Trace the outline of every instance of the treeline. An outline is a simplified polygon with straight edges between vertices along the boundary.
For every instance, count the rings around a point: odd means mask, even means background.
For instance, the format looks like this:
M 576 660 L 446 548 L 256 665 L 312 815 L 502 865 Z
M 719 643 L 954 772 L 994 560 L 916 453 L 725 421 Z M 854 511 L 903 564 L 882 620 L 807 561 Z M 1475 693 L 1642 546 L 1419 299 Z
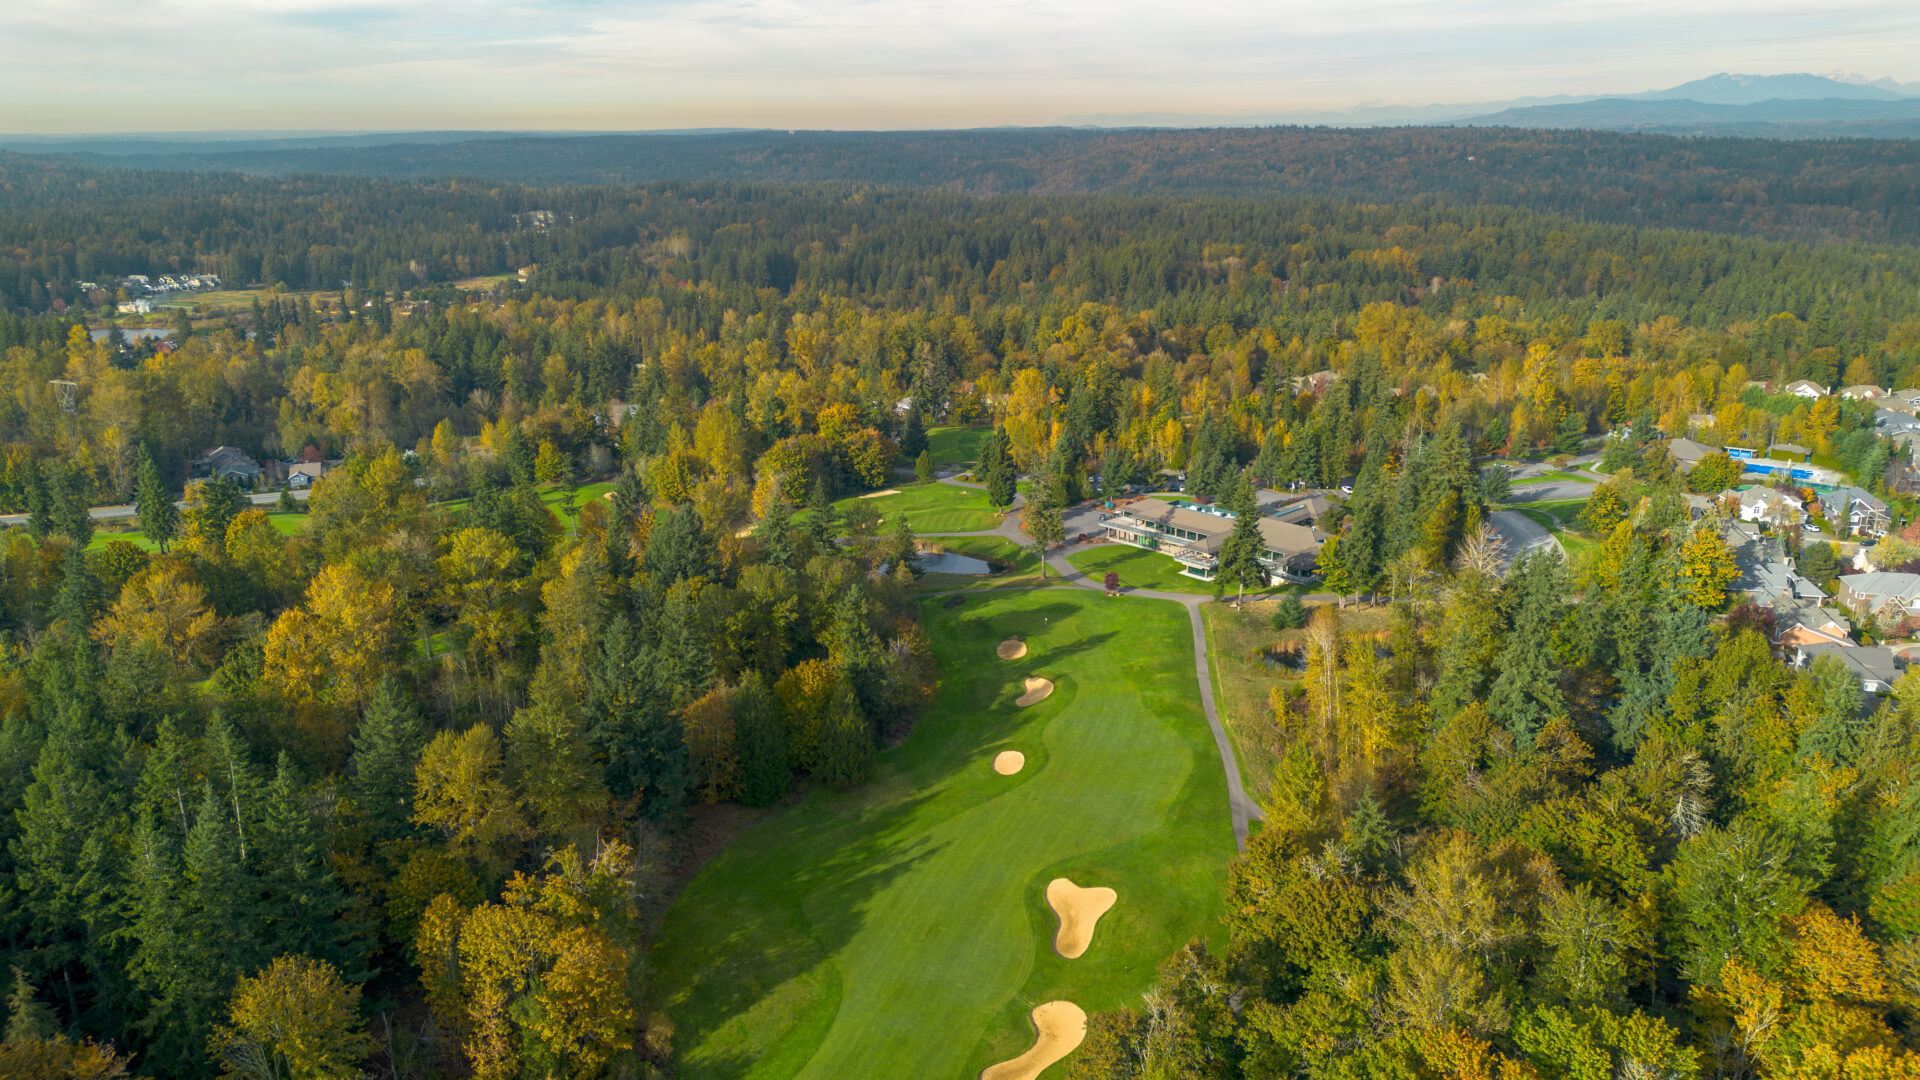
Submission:
M 721 312 L 832 295 L 896 307 L 1014 305 L 1030 309 L 1068 299 L 1166 311 L 1174 321 L 1231 320 L 1239 327 L 1310 309 L 1338 318 L 1372 301 L 1417 302 L 1435 315 L 1454 312 L 1464 287 L 1481 298 L 1512 296 L 1532 310 L 1640 322 L 1668 314 L 1697 326 L 1790 313 L 1803 321 L 1832 320 L 1835 334 L 1855 340 L 1914 313 L 1919 301 L 1896 283 L 1913 277 L 1916 257 L 1909 249 L 1765 244 L 1723 236 L 1578 224 L 1559 217 L 1495 208 L 1360 206 L 1292 195 L 1256 200 L 1058 196 L 985 199 L 945 193 L 702 183 L 625 188 L 485 188 L 455 183 L 416 185 L 347 178 L 258 179 L 92 169 L 17 157 L 0 160 L 0 308 L 32 312 L 107 303 L 120 275 L 212 271 L 233 288 L 257 282 L 291 289 L 399 292 L 537 265 L 534 288 L 559 295 L 664 294 L 698 281 L 718 292 L 704 314 L 711 335 Z M 82 295 L 78 281 L 100 284 L 106 297 Z
M 1354 632 L 1335 606 L 1319 608 L 1304 631 L 1305 671 L 1272 701 L 1281 758 L 1264 788 L 1268 822 L 1231 869 L 1223 950 L 1196 942 L 1168 960 L 1138 1008 L 1096 1015 L 1067 1073 L 1078 1080 L 1171 1076 L 1217 1080 L 1578 1077 L 1851 1078 L 1911 1076 L 1920 1065 L 1920 924 L 1916 920 L 1920 676 L 1905 675 L 1888 698 L 1863 695 L 1859 674 L 1831 655 L 1795 671 L 1773 655 L 1771 610 L 1741 605 L 1720 618 L 1733 568 L 1712 520 L 1689 524 L 1670 468 L 1652 456 L 1638 463 L 1652 493 L 1612 523 L 1599 557 L 1574 574 L 1555 553 L 1527 555 L 1500 581 L 1484 535 L 1471 537 L 1448 568 L 1423 560 L 1399 575 L 1386 631 Z
M 419 179 L 459 176 L 510 184 L 561 185 L 695 181 L 852 182 L 954 190 L 982 195 L 1103 193 L 1192 197 L 1314 195 L 1366 202 L 1436 201 L 1461 206 L 1514 206 L 1589 221 L 1648 227 L 1699 229 L 1783 240 L 1905 242 L 1920 236 L 1920 152 L 1910 140 L 1854 139 L 1785 142 L 1762 138 L 1696 138 L 1602 131 L 1432 127 L 1353 129 L 1270 127 L 1173 130 L 1037 130 L 950 132 L 748 132 L 727 134 L 502 138 L 447 143 L 289 149 L 234 149 L 94 158 L 135 167 L 268 174 L 327 173 Z

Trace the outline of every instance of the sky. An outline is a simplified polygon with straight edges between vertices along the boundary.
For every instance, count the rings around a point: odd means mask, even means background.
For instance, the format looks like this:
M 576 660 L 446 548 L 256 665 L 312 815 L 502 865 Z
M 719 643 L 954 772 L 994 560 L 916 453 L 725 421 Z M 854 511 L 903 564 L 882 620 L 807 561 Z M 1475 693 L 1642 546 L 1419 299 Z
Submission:
M 1920 3 L 1904 0 L 1067 0 L 464 0 L 456 4 L 389 0 L 12 0 L 0 4 L 0 133 L 262 130 L 625 130 L 721 127 L 880 129 L 1027 125 L 1144 114 L 1222 118 L 1363 105 L 1489 102 L 1528 95 L 1619 93 L 1661 88 L 1714 73 L 1854 72 L 1920 82 Z

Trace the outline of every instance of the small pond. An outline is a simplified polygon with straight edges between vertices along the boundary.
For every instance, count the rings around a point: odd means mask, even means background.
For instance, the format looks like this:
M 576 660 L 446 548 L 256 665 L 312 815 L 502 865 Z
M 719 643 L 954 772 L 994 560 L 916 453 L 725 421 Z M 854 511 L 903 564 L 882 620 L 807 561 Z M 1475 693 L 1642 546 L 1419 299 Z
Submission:
M 970 556 L 950 552 L 942 553 L 933 553 L 923 552 L 920 556 L 921 567 L 925 572 L 934 573 L 983 576 L 991 573 L 991 567 L 986 561 Z

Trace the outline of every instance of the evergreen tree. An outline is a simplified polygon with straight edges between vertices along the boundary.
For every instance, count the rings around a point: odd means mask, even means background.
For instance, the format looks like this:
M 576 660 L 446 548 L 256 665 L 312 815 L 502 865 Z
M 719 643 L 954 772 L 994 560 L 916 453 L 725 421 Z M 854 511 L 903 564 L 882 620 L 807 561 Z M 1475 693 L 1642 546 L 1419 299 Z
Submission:
M 691 506 L 675 510 L 662 510 L 656 514 L 653 530 L 649 536 L 644 564 L 649 590 L 657 597 L 680 582 L 695 577 L 711 579 L 717 574 L 713 559 L 714 545 Z
M 643 808 L 655 816 L 675 814 L 682 808 L 692 782 L 681 732 L 655 679 L 658 655 L 624 614 L 612 617 L 602 636 L 595 661 L 590 670 L 591 683 L 587 707 L 589 734 L 605 763 L 606 786 L 617 800 L 641 796 Z
M 165 485 L 158 468 L 143 445 L 137 474 L 135 507 L 141 530 L 147 538 L 157 544 L 163 554 L 167 552 L 178 531 L 178 510 Z
M 914 462 L 928 450 L 928 442 L 919 401 L 915 400 L 909 407 L 903 420 L 899 443 L 902 459 Z
M 929 483 L 933 478 L 934 466 L 930 451 L 922 449 L 913 460 L 916 479 L 922 483 Z
M 1234 486 L 1229 497 L 1229 507 L 1236 515 L 1233 528 L 1220 548 L 1214 581 L 1216 601 L 1221 598 L 1229 586 L 1236 587 L 1242 594 L 1249 584 L 1258 589 L 1267 585 L 1267 571 L 1260 560 L 1266 552 L 1265 541 L 1259 529 L 1259 512 L 1251 483 L 1242 476 Z
M 844 678 L 839 683 L 822 728 L 817 774 L 822 782 L 841 790 L 850 790 L 870 780 L 875 762 L 874 734 L 851 687 Z
M 791 789 L 792 777 L 784 725 L 776 702 L 763 676 L 756 670 L 749 670 L 730 695 L 729 704 L 734 718 L 736 746 L 740 762 L 739 800 L 748 806 L 766 806 L 784 798 Z
M 807 524 L 815 551 L 823 552 L 832 550 L 839 530 L 839 523 L 829 495 L 825 479 L 821 478 L 815 483 L 808 506 L 810 514 Z
M 1012 454 L 1011 445 L 1004 428 L 997 427 L 983 446 L 980 477 L 984 484 L 990 505 L 997 509 L 1012 507 L 1017 495 L 1017 470 Z
M 346 927 L 339 921 L 348 906 L 348 898 L 332 870 L 328 834 L 317 818 L 312 801 L 284 752 L 278 760 L 275 777 L 265 789 L 254 870 L 258 899 L 253 914 L 260 922 L 260 938 L 256 951 L 261 957 L 300 954 L 326 960 L 352 973 L 360 969 L 359 957 L 347 944 Z
M 425 725 L 396 680 L 388 676 L 378 684 L 352 740 L 351 776 L 349 786 L 358 810 L 376 840 L 396 838 L 410 833 L 416 769 L 428 736 Z
M 792 509 L 783 493 L 776 493 L 763 519 L 755 528 L 754 535 L 760 541 L 764 557 L 768 563 L 792 569 L 797 556 L 793 535 Z
M 887 560 L 891 567 L 897 570 L 902 567 L 906 568 L 913 578 L 918 579 L 924 573 L 918 547 L 907 516 L 903 513 L 896 516 L 894 529 L 888 545 Z
M 1559 665 L 1553 656 L 1553 635 L 1559 623 L 1566 588 L 1562 561 L 1554 550 L 1529 552 L 1516 561 L 1508 579 L 1502 602 L 1509 613 L 1508 639 L 1495 664 L 1499 674 L 1492 685 L 1487 704 L 1488 712 L 1507 726 L 1521 746 L 1530 744 L 1533 734 L 1550 719 L 1563 713 L 1565 706 L 1558 682 Z

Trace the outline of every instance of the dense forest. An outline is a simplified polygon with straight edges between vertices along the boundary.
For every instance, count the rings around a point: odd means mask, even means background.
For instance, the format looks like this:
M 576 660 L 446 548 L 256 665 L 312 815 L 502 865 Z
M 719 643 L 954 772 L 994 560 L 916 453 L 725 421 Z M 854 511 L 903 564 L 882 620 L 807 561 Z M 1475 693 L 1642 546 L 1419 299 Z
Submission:
M 1659 436 L 1706 412 L 1726 439 L 1797 440 L 1876 491 L 1893 452 L 1865 404 L 1768 392 L 1790 378 L 1912 386 L 1920 363 L 1920 256 L 1905 248 L 1799 244 L 1570 222 L 1518 209 L 1100 196 L 994 198 L 870 188 L 710 184 L 560 190 L 104 171 L 8 158 L 1 176 L 0 509 L 28 515 L 0 538 L 0 951 L 16 971 L 0 1071 L 130 1067 L 142 1076 L 305 1075 L 652 1076 L 672 1067 L 673 1035 L 650 996 L 645 950 L 698 806 L 776 803 L 797 786 L 859 787 L 939 682 L 918 617 L 911 522 L 836 498 L 885 486 L 922 459 L 932 426 L 992 425 L 983 465 L 1003 506 L 1026 474 L 1030 521 L 1097 492 L 1181 468 L 1193 495 L 1243 501 L 1251 483 L 1354 486 L 1321 563 L 1333 592 L 1397 595 L 1387 650 L 1343 634 L 1337 606 L 1314 615 L 1305 691 L 1273 702 L 1287 748 L 1269 794 L 1269 826 L 1233 870 L 1229 950 L 1174 957 L 1145 1012 L 1103 1015 L 1071 1068 L 1081 1076 L 1911 1076 L 1916 869 L 1913 684 L 1870 712 L 1831 666 L 1789 671 L 1727 592 L 1733 560 L 1719 533 L 1690 519 Z M 1614 432 L 1606 544 L 1575 563 L 1531 556 L 1502 577 L 1483 523 L 1502 486 L 1477 459 L 1567 452 Z M 166 347 L 90 337 L 103 312 L 69 282 L 167 268 L 273 285 L 228 319 L 175 318 Z M 179 491 L 193 457 L 221 444 L 264 458 L 339 459 L 304 506 L 255 507 L 224 479 Z M 95 529 L 90 504 L 134 502 L 145 543 Z M 526 268 L 525 283 L 456 289 L 453 280 Z
M 1596 131 L 1413 127 L 1369 129 L 1237 128 L 1190 130 L 1025 129 L 954 132 L 768 132 L 504 138 L 291 149 L 216 148 L 92 158 L 137 167 L 272 174 L 334 173 L 414 179 L 459 176 L 513 184 L 608 184 L 682 180 L 811 182 L 836 181 L 935 188 L 977 194 L 1152 194 L 1184 196 L 1323 196 L 1365 202 L 1437 201 L 1457 205 L 1512 205 L 1592 222 L 1711 230 L 1784 240 L 1902 242 L 1920 237 L 1920 212 L 1916 212 L 1916 143 L 1902 140 L 1844 139 L 1785 142 L 1763 138 L 1698 138 Z

